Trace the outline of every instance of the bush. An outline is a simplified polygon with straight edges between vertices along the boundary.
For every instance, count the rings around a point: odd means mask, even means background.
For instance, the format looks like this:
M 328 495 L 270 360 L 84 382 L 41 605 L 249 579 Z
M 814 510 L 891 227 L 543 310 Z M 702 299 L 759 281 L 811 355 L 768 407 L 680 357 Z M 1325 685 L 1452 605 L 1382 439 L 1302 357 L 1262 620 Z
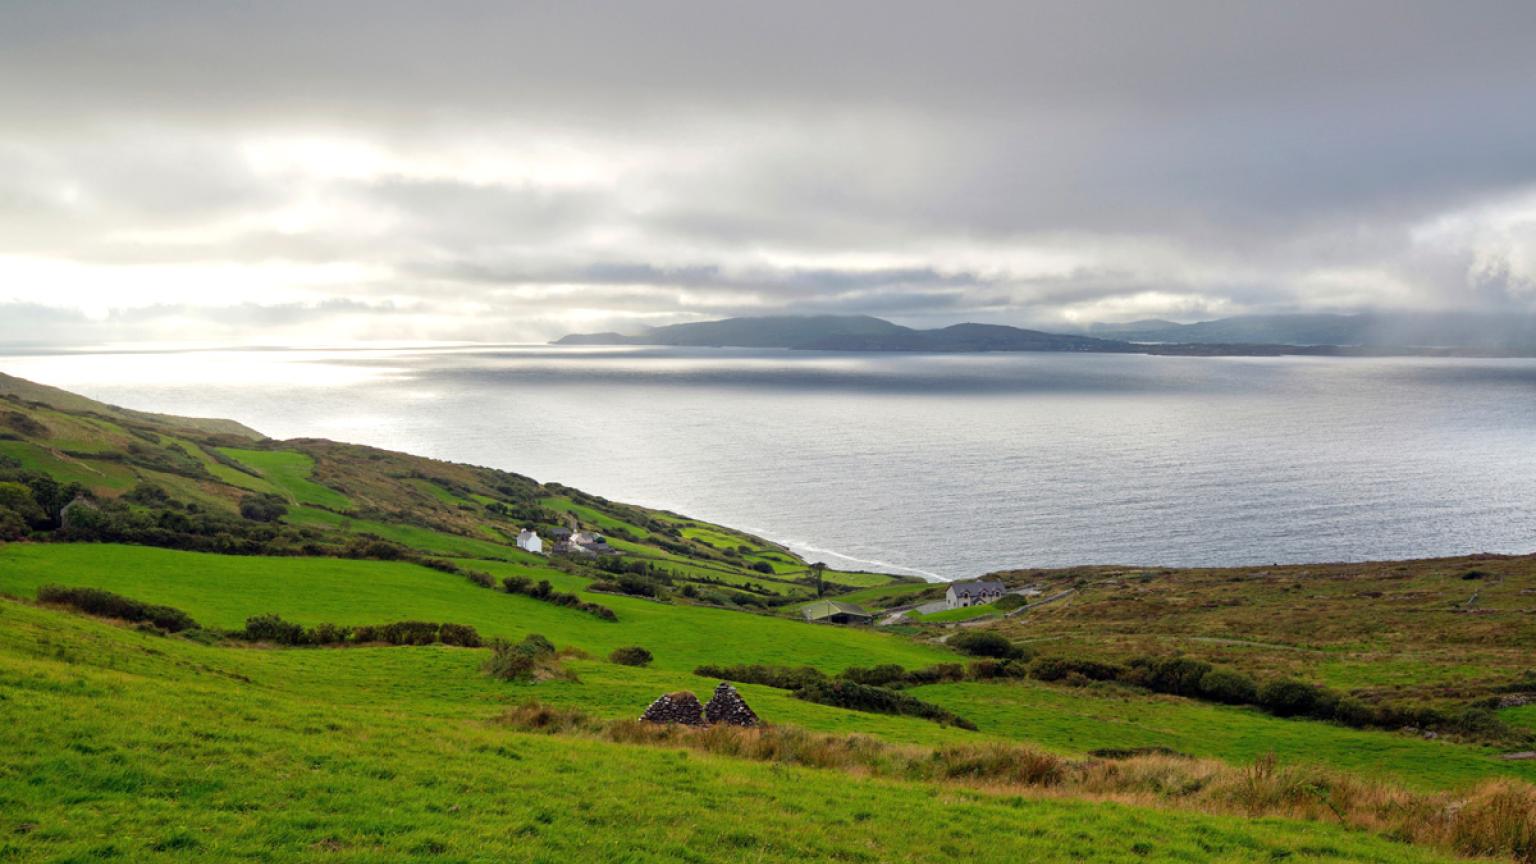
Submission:
M 276 614 L 266 614 L 248 618 L 242 631 L 238 634 L 241 638 L 251 641 L 268 642 L 290 646 L 308 644 L 309 640 L 308 635 L 303 627 L 296 623 L 286 621 Z
M 400 621 L 378 627 L 380 639 L 393 645 L 429 645 L 437 641 L 440 628 L 436 623 L 417 621 Z
M 244 496 L 240 503 L 240 512 L 242 517 L 256 522 L 269 523 L 276 522 L 288 513 L 287 502 L 280 496 L 269 493 L 261 493 Z
M 1014 645 L 1003 636 L 995 633 L 982 631 L 983 632 L 966 632 L 950 638 L 947 643 L 950 647 L 965 654 L 980 657 L 1007 658 L 1014 655 Z
M 867 686 L 844 680 L 812 682 L 794 692 L 794 697 L 805 701 L 866 712 L 902 716 L 913 716 L 974 731 L 975 725 L 947 710 L 907 695 L 883 688 Z
M 68 606 L 85 613 L 132 622 L 147 622 L 167 632 L 179 632 L 197 627 L 196 622 L 184 611 L 167 606 L 148 604 L 101 589 L 52 585 L 38 587 L 37 598 L 39 602 Z
M 1201 677 L 1199 684 L 1199 692 L 1204 698 L 1228 704 L 1254 704 L 1258 697 L 1258 688 L 1255 682 L 1247 676 L 1233 670 L 1221 668 L 1214 668 Z
M 465 576 L 473 583 L 482 588 L 492 588 L 494 585 L 494 578 L 491 574 L 480 571 L 468 571 Z
M 740 683 L 760 684 L 781 689 L 797 690 L 810 684 L 827 681 L 827 676 L 819 670 L 809 666 L 797 668 L 739 664 L 731 666 L 702 665 L 693 670 L 695 675 Z
M 486 672 L 494 677 L 505 680 L 528 682 L 543 678 L 570 677 L 559 665 L 553 644 L 546 638 L 538 634 L 529 634 L 520 642 L 515 644 L 503 639 L 495 639 L 490 643 L 491 655 L 484 667 Z
M 772 565 L 764 561 L 760 561 L 754 563 L 751 567 L 752 570 L 763 574 L 772 575 L 774 572 Z
M 886 664 L 868 668 L 852 667 L 844 670 L 839 677 L 858 684 L 881 687 L 905 683 L 907 674 L 904 668 L 895 664 Z
M 1075 677 L 1092 681 L 1108 681 L 1119 680 L 1125 671 L 1123 667 L 1097 661 L 1056 657 L 1039 657 L 1028 663 L 1028 677 L 1044 681 L 1060 681 Z
M 1027 599 L 1021 595 L 1009 593 L 1005 595 L 993 604 L 995 608 L 1001 611 L 1010 611 L 1022 608 L 1027 605 Z
M 1214 668 L 1210 663 L 1183 657 L 1166 658 L 1139 658 L 1131 662 L 1131 667 L 1125 677 L 1126 682 L 1138 685 L 1157 692 L 1196 698 L 1202 694 L 1201 682 Z
M 473 626 L 448 623 L 444 623 L 439 630 L 438 637 L 442 644 L 463 647 L 479 647 L 484 643 Z
M 651 652 L 641 646 L 629 646 L 616 649 L 608 656 L 611 662 L 622 665 L 640 667 L 649 665 L 653 659 Z
M 1322 701 L 1323 692 L 1317 686 L 1294 680 L 1277 680 L 1266 683 L 1258 692 L 1258 703 L 1264 708 L 1274 714 L 1284 717 L 1316 714 Z
M 909 672 L 905 682 L 910 686 L 919 686 L 931 684 L 961 681 L 966 678 L 966 668 L 958 663 L 942 663 Z

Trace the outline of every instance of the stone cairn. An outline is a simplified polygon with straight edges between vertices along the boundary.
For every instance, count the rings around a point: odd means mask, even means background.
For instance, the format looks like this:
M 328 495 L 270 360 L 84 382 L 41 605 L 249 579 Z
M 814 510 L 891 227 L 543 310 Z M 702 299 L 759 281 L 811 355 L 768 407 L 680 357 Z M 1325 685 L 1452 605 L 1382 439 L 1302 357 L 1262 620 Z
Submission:
M 661 695 L 647 708 L 640 718 L 642 721 L 661 724 L 679 724 L 693 726 L 705 726 L 704 708 L 695 694 L 687 691 Z
M 640 718 L 643 722 L 697 726 L 720 724 L 748 727 L 763 726 L 761 719 L 749 707 L 736 689 L 728 683 L 722 681 L 717 687 L 708 705 L 702 705 L 695 694 L 685 691 L 663 695 L 650 704 Z
M 745 727 L 756 727 L 762 725 L 762 721 L 748 705 L 736 689 L 728 682 L 721 682 L 716 688 L 711 699 L 704 709 L 706 721 L 710 724 L 724 724 Z

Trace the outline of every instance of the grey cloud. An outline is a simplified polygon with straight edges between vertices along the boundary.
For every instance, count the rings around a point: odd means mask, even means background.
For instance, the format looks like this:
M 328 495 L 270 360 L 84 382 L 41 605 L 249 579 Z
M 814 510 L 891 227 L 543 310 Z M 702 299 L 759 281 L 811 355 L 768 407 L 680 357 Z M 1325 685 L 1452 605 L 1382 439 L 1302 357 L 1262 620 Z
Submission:
M 1067 312 L 1159 294 L 1169 315 L 1401 305 L 1532 309 L 1533 231 L 1471 232 L 1445 249 L 1424 245 L 1423 225 L 1536 192 L 1536 114 L 1526 109 L 1536 75 L 1536 4 L 1504 0 L 1468 5 L 1392 0 L 1262 2 L 975 2 L 952 8 L 920 3 L 624 3 L 374 2 L 215 4 L 153 0 L 129 4 L 0 2 L 0 253 L 96 264 L 360 264 L 388 274 L 366 284 L 311 288 L 312 304 L 241 307 L 247 327 L 287 328 L 328 316 L 375 317 L 403 330 L 419 314 L 427 336 L 493 326 L 425 317 L 447 305 L 488 309 L 543 289 L 566 305 L 608 310 L 616 321 L 768 311 L 858 311 L 935 322 L 974 319 L 1059 323 Z M 242 157 L 248 140 L 285 135 L 350 138 L 435 163 L 417 175 L 265 176 Z M 517 162 L 529 144 L 615 168 L 598 178 L 563 182 L 479 177 L 455 160 L 461 144 Z M 256 216 L 306 204 L 344 214 L 313 229 L 283 230 Z M 88 324 L 125 334 L 148 333 L 169 316 L 123 310 Z M 1078 262 L 1054 270 L 1016 266 L 1021 249 L 1058 253 Z

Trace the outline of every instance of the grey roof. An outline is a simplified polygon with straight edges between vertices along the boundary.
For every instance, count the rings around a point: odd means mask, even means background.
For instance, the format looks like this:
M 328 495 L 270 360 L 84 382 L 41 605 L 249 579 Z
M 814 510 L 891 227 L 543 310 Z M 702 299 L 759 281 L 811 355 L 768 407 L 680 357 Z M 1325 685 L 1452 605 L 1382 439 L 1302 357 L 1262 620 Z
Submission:
M 807 620 L 815 620 L 839 614 L 865 618 L 873 618 L 872 614 L 856 604 L 827 600 L 822 600 L 803 606 L 802 613 Z
M 949 590 L 955 591 L 956 596 L 978 596 L 983 594 L 994 593 L 1000 594 L 1006 592 L 1006 588 L 1003 583 L 997 581 L 979 580 L 977 581 L 951 583 Z

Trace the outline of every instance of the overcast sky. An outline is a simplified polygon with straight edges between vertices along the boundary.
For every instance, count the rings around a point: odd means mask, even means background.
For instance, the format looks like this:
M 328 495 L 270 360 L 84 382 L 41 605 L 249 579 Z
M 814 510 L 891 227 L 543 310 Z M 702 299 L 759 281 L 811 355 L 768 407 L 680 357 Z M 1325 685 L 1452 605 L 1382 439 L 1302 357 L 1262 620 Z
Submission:
M 865 312 L 920 326 L 970 320 L 1054 327 L 1152 317 L 1192 320 L 1249 312 L 1475 308 L 1532 313 L 1536 292 L 1536 2 L 1283 2 L 736 3 L 207 2 L 0 1 L 0 342 L 199 339 L 268 343 L 422 339 L 540 340 L 573 330 L 623 329 L 736 314 Z

